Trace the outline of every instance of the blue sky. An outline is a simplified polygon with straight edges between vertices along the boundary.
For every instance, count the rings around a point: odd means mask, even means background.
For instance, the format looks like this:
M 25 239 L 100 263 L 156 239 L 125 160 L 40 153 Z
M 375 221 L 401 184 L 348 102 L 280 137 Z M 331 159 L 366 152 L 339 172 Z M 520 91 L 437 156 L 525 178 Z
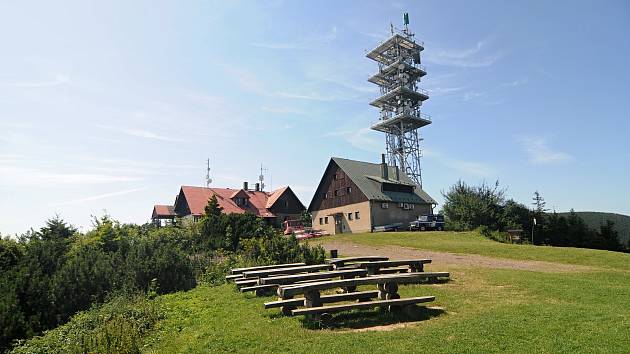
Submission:
M 387 36 L 390 22 L 400 26 L 403 12 L 408 12 L 417 39 L 424 41 L 423 63 L 429 71 L 422 84 L 432 94 L 423 111 L 433 116 L 433 124 L 422 129 L 424 189 L 441 202 L 441 192 L 460 179 L 472 184 L 499 180 L 510 196 L 529 205 L 536 189 L 555 210 L 595 210 L 630 214 L 630 189 L 627 185 L 630 162 L 630 3 L 623 1 L 416 1 L 402 2 L 364 1 L 219 1 L 215 2 L 109 1 L 3 1 L 0 10 L 0 232 L 6 235 L 37 227 L 56 213 L 77 226 L 89 228 L 91 216 L 106 213 L 123 222 L 147 222 L 154 203 L 172 203 L 180 185 L 203 185 L 206 158 L 210 156 L 214 186 L 237 188 L 244 179 L 255 183 L 261 162 L 267 167 L 272 188 L 290 184 L 307 206 L 330 156 L 378 162 L 385 137 L 368 129 L 379 113 L 367 104 L 378 92 L 366 79 L 378 68 L 364 54 Z

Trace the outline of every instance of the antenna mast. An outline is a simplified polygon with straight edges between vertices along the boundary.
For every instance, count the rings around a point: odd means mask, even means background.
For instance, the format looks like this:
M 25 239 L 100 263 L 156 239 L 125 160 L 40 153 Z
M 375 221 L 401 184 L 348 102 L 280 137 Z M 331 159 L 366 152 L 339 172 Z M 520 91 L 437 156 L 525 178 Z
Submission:
M 265 176 L 264 178 L 264 173 L 268 171 L 268 169 L 263 167 L 262 163 L 261 162 L 260 169 L 260 174 L 258 179 L 260 183 L 260 191 L 264 191 L 265 184 L 264 182 Z
M 389 166 L 397 166 L 422 188 L 422 181 L 420 163 L 421 151 L 419 145 L 420 141 L 419 128 L 431 124 L 431 117 L 421 112 L 421 104 L 429 98 L 427 91 L 418 87 L 421 78 L 427 74 L 424 67 L 420 65 L 420 53 L 424 48 L 424 42 L 416 42 L 408 27 L 409 21 L 408 13 L 404 13 L 404 29 L 400 32 L 395 32 L 392 25 L 392 36 L 365 55 L 378 63 L 379 71 L 367 80 L 379 86 L 381 96 L 369 104 L 380 109 L 380 119 L 372 125 L 371 129 L 382 132 L 386 134 L 386 148 Z
M 206 180 L 206 187 L 209 188 L 211 183 L 212 183 L 212 179 L 210 177 L 210 160 L 208 157 L 207 161 Z

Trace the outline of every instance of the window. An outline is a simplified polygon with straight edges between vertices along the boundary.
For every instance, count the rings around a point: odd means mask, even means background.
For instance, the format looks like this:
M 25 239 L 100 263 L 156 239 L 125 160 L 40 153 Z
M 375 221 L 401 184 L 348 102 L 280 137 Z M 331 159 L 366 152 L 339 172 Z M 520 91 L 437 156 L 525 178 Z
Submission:
M 351 188 L 350 186 L 346 188 L 347 193 L 350 194 L 352 191 L 352 186 Z
M 388 203 L 381 203 L 381 208 L 384 209 L 388 209 L 389 206 Z
M 410 185 L 397 184 L 391 183 L 383 183 L 382 186 L 382 191 L 400 192 L 405 193 L 409 193 L 409 194 L 413 193 L 414 187 Z
M 337 180 L 338 179 L 338 175 L 336 174 L 333 175 L 333 180 Z
M 340 194 L 338 189 L 334 191 L 334 196 L 339 196 Z
M 355 214 L 355 219 L 358 219 L 356 220 L 360 219 L 360 215 L 359 211 L 356 211 Z
M 324 219 L 324 223 L 327 224 L 328 224 L 328 217 L 325 217 Z
M 288 208 L 289 204 L 288 200 L 285 200 L 284 202 L 285 208 Z
M 319 224 L 322 225 L 323 223 L 323 219 L 321 216 L 319 219 Z
M 327 191 L 324 195 L 323 199 L 327 199 L 328 198 L 328 194 Z
M 348 220 L 353 220 L 353 213 L 348 213 Z

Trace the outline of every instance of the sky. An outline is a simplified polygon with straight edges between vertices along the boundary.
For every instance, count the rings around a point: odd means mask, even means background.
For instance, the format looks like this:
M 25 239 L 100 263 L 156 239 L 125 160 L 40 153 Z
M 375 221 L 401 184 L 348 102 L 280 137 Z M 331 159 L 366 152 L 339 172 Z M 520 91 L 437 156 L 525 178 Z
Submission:
M 630 35 L 630 3 L 626 1 L 259 1 L 25 1 L 0 1 L 0 234 L 10 235 L 41 227 L 47 219 L 57 215 L 84 231 L 89 229 L 94 216 L 108 215 L 122 222 L 148 222 L 154 204 L 172 204 L 181 185 L 204 185 L 206 159 L 210 157 L 212 186 L 239 188 L 244 180 L 255 183 L 264 164 L 268 189 L 290 185 L 307 207 L 331 156 L 378 162 L 386 144 L 383 135 L 368 128 L 378 117 L 378 110 L 367 103 L 379 95 L 376 86 L 366 81 L 378 66 L 364 55 L 388 36 L 390 23 L 401 28 L 403 12 L 409 12 L 410 28 L 425 47 L 421 58 L 429 74 L 420 83 L 432 97 L 422 105 L 434 123 L 421 129 L 423 154 L 422 162 L 424 189 L 442 204 L 444 192 L 460 179 L 470 184 L 499 182 L 509 196 L 530 206 L 533 191 L 540 191 L 550 209 L 630 213 Z

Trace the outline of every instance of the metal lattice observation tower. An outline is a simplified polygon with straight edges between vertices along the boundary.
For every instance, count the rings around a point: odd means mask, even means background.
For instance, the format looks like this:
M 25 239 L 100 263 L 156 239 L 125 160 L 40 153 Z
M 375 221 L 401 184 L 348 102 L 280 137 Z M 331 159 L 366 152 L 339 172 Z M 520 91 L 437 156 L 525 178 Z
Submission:
M 419 80 L 427 74 L 424 67 L 420 65 L 420 53 L 424 48 L 424 43 L 414 41 L 414 35 L 408 29 L 409 20 L 407 12 L 404 16 L 404 29 L 398 33 L 391 27 L 391 37 L 365 55 L 378 63 L 379 71 L 367 80 L 379 86 L 381 95 L 369 104 L 380 109 L 380 118 L 370 129 L 386 133 L 386 148 L 388 164 L 399 167 L 422 188 L 422 182 L 420 160 L 421 156 L 419 128 L 431 123 L 430 117 L 421 111 L 422 102 L 429 98 L 427 91 L 418 87 Z

